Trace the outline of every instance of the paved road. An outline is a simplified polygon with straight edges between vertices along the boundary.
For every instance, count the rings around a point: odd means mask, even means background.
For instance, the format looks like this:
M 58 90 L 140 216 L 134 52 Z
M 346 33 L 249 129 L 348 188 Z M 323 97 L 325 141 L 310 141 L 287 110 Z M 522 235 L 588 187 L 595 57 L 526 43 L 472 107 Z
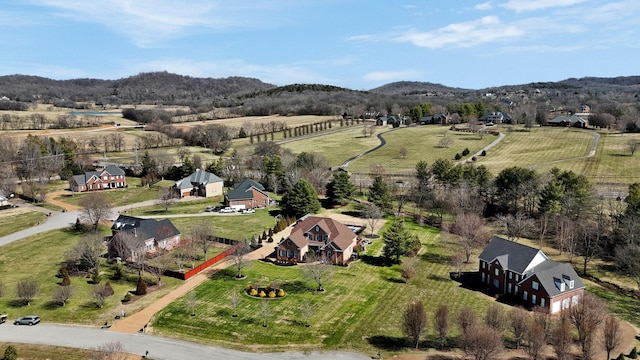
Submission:
M 75 348 L 91 349 L 108 342 L 120 342 L 126 351 L 133 354 L 145 355 L 145 351 L 149 351 L 149 358 L 160 360 L 201 359 L 236 359 L 240 360 L 267 359 L 297 359 L 320 360 L 329 358 L 335 360 L 362 360 L 371 358 L 361 354 L 346 352 L 309 352 L 263 353 L 250 353 L 199 344 L 173 339 L 143 334 L 132 334 L 113 332 L 95 328 L 76 326 L 41 324 L 32 327 L 28 326 L 15 326 L 7 323 L 0 325 L 0 342 L 12 342 L 63 346 Z

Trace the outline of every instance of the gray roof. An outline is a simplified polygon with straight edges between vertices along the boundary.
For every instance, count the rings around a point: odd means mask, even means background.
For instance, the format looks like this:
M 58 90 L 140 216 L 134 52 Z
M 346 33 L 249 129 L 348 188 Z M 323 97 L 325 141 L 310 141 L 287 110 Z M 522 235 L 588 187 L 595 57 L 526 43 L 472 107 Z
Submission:
M 263 185 L 251 179 L 247 178 L 240 182 L 235 184 L 233 189 L 227 191 L 227 198 L 230 200 L 238 200 L 253 199 L 253 192 L 249 189 L 254 188 L 259 191 L 264 193 L 265 189 Z
M 535 276 L 551 298 L 577 289 L 586 287 L 578 275 L 570 264 L 562 263 L 551 260 L 547 260 L 536 266 L 531 276 L 523 280 L 522 282 L 526 281 L 532 277 Z M 574 281 L 573 289 L 569 289 L 569 281 Z M 564 283 L 564 291 L 560 290 L 562 289 L 561 284 Z
M 125 175 L 124 170 L 114 165 L 109 165 L 100 171 L 94 171 L 86 172 L 83 174 L 78 175 L 74 175 L 73 178 L 77 184 L 87 184 L 88 180 L 92 177 L 100 178 L 102 173 L 106 172 L 110 175 Z
M 182 189 L 192 188 L 193 186 L 202 185 L 206 185 L 210 183 L 224 182 L 221 178 L 214 174 L 203 170 L 198 169 L 189 176 L 182 179 L 176 182 L 175 187 Z
M 547 123 L 557 124 L 568 123 L 572 125 L 576 123 L 580 123 L 583 124 L 587 121 L 578 116 L 572 115 L 574 116 L 559 116 L 553 119 L 547 121 Z
M 479 256 L 479 259 L 489 263 L 498 258 L 503 268 L 521 274 L 523 274 L 525 270 L 538 253 L 542 253 L 542 255 L 546 257 L 540 250 L 521 244 L 498 237 L 493 237 L 489 243 Z
M 153 238 L 159 241 L 181 234 L 176 228 L 167 218 L 159 221 L 152 219 L 146 219 L 123 215 L 119 215 L 115 221 L 111 228 L 113 232 L 125 232 L 133 235 L 142 241 Z

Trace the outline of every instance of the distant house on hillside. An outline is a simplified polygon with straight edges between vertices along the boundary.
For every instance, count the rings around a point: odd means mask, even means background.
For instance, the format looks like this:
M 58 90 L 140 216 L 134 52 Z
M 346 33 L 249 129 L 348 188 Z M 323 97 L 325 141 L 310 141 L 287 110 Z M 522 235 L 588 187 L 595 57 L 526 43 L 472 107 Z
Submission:
M 513 120 L 511 115 L 505 113 L 499 112 L 492 112 L 482 115 L 478 120 L 482 122 L 488 123 L 499 124 L 508 124 L 512 123 Z
M 267 207 L 270 203 L 270 198 L 263 185 L 251 179 L 247 178 L 235 184 L 233 188 L 227 191 L 226 196 L 226 201 L 228 202 L 228 206 L 237 209 L 251 209 L 259 207 Z
M 552 126 L 574 127 L 585 128 L 588 126 L 588 121 L 576 115 L 570 116 L 559 116 L 547 121 L 547 125 Z
M 345 264 L 350 260 L 353 253 L 353 249 L 357 241 L 357 235 L 350 228 L 334 219 L 314 216 L 308 216 L 301 219 L 293 228 L 289 236 L 281 241 L 276 247 L 276 254 L 278 258 L 294 259 L 298 262 L 304 261 L 306 255 L 310 250 L 334 264 Z
M 72 192 L 79 192 L 117 188 L 122 188 L 127 186 L 126 181 L 125 172 L 120 168 L 114 165 L 108 165 L 101 171 L 86 172 L 85 174 L 73 176 L 69 181 L 69 187 Z
M 381 126 L 392 125 L 393 127 L 397 127 L 405 123 L 403 118 L 399 115 L 388 114 L 384 116 L 378 116 L 376 119 L 376 124 L 377 126 Z
M 444 125 L 449 124 L 450 120 L 450 114 L 444 114 L 440 113 L 442 114 L 437 114 L 426 116 L 424 116 L 418 120 L 419 125 L 437 124 Z
M 182 197 L 196 196 L 205 197 L 209 197 L 218 196 L 223 194 L 223 180 L 214 174 L 203 170 L 197 169 L 194 173 L 178 181 L 173 185 L 173 189 Z
M 173 224 L 167 219 L 160 220 L 139 218 L 120 214 L 111 227 L 112 235 L 108 241 L 109 254 L 112 256 L 118 256 L 127 261 L 135 261 L 141 256 L 147 253 L 156 253 L 158 249 L 171 250 L 180 244 L 181 234 Z
M 571 265 L 551 260 L 540 250 L 498 237 L 493 237 L 490 242 L 479 256 L 479 270 L 482 283 L 489 287 L 494 293 L 510 295 L 527 306 L 544 308 L 548 313 L 556 313 L 576 305 L 581 301 L 585 286 Z

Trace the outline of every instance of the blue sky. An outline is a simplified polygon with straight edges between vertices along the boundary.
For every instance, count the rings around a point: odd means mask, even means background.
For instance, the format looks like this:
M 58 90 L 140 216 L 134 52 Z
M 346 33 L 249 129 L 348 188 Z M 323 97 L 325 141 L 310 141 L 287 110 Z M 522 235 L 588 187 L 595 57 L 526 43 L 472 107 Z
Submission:
M 164 71 L 198 77 L 246 76 L 277 85 L 297 83 L 321 83 L 365 91 L 393 81 L 425 81 L 472 89 L 538 81 L 557 81 L 572 77 L 598 76 L 605 77 L 640 75 L 640 0 L 491 0 L 487 1 L 453 0 L 259 0 L 250 1 L 234 0 L 0 0 L 0 75 L 17 74 L 37 75 L 57 79 L 84 78 L 118 79 L 143 72 Z

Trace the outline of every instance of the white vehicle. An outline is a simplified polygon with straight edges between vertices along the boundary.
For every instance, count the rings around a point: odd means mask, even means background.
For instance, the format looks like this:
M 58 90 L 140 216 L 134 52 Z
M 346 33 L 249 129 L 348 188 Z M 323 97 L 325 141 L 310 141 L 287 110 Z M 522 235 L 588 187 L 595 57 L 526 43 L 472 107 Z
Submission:
M 231 213 L 236 212 L 236 209 L 235 209 L 231 207 L 226 207 L 219 210 L 220 213 Z
M 255 210 L 251 208 L 249 209 L 243 209 L 242 212 L 244 214 L 254 214 L 255 212 Z

